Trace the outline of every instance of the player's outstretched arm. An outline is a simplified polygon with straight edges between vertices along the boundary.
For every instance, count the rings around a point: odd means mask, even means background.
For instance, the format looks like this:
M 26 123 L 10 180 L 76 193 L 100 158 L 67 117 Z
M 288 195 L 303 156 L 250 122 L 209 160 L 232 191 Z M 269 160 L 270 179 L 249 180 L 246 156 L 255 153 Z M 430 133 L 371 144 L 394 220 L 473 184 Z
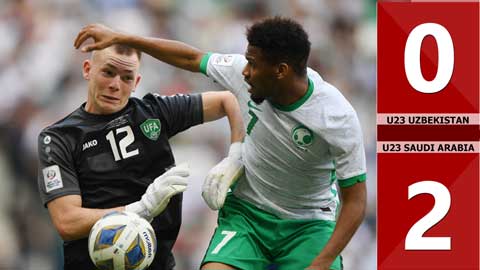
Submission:
M 201 94 L 202 96 L 204 122 L 208 122 L 216 120 L 227 116 L 229 122 L 231 134 L 231 143 L 239 142 L 243 141 L 245 135 L 244 126 L 239 105 L 237 100 L 231 92 L 227 91 L 216 91 L 214 92 L 205 92 Z
M 106 214 L 113 211 L 127 211 L 135 213 L 149 221 L 159 214 L 166 208 L 171 197 L 186 190 L 188 183 L 187 178 L 189 175 L 189 168 L 187 164 L 182 164 L 172 168 L 154 180 L 148 187 L 145 193 L 140 200 L 125 206 L 106 209 L 95 209 L 82 207 L 82 200 L 80 195 L 68 195 L 57 198 L 51 201 L 47 204 L 50 215 L 54 225 L 63 240 L 68 241 L 75 240 L 87 237 L 93 225 L 102 217 Z
M 329 270 L 331 265 L 335 259 L 346 246 L 360 225 L 365 215 L 366 203 L 366 185 L 365 181 L 360 183 L 357 183 L 352 186 L 341 188 L 342 206 L 340 214 L 334 231 L 330 239 L 325 247 L 322 251 L 313 261 L 307 269 L 312 270 Z
M 244 168 L 242 160 L 242 143 L 245 133 L 239 105 L 234 95 L 227 91 L 221 92 L 208 92 L 202 93 L 203 109 L 205 122 L 218 119 L 226 115 L 230 123 L 231 135 L 231 144 L 228 156 L 209 171 L 202 188 L 202 196 L 209 207 L 213 210 L 218 210 L 223 206 L 229 187 L 234 183 L 243 172 Z
M 135 48 L 152 56 L 161 61 L 180 68 L 194 72 L 200 72 L 200 63 L 204 53 L 197 49 L 187 44 L 177 41 L 164 39 L 144 37 L 134 35 L 117 31 L 100 24 L 91 24 L 82 28 L 78 34 L 74 42 L 74 47 L 78 49 L 89 38 L 93 38 L 93 44 L 83 46 L 81 51 L 88 52 L 94 50 L 100 50 L 115 44 L 123 44 Z
M 82 200 L 80 195 L 67 195 L 55 199 L 49 202 L 47 205 L 52 221 L 60 236 L 65 241 L 71 241 L 87 237 L 92 227 L 95 223 L 98 220 L 103 216 L 108 213 L 115 210 L 120 211 L 124 211 L 123 207 L 120 207 L 108 209 L 91 209 L 82 207 Z

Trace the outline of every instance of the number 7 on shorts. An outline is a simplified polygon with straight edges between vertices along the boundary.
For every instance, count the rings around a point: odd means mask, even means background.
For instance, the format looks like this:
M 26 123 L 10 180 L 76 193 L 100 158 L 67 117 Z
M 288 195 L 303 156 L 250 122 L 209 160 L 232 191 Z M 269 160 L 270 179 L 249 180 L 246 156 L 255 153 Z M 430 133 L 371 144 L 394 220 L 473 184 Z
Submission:
M 222 240 L 215 248 L 211 253 L 212 254 L 218 254 L 218 253 L 223 246 L 235 236 L 237 232 L 235 231 L 225 231 L 225 230 L 221 232 L 222 235 L 226 235 L 225 236 Z

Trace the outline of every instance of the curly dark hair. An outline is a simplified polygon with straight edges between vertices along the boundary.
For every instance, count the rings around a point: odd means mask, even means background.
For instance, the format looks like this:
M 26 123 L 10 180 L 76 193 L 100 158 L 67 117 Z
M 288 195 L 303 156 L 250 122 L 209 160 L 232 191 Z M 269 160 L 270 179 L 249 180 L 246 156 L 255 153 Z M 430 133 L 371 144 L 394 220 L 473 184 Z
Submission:
M 295 73 L 302 76 L 306 74 L 306 66 L 310 51 L 310 43 L 308 35 L 300 24 L 291 19 L 278 16 L 268 18 L 254 24 L 247 29 L 247 38 L 249 45 L 257 47 L 261 49 L 263 55 L 269 63 L 274 64 L 285 62 L 291 66 Z

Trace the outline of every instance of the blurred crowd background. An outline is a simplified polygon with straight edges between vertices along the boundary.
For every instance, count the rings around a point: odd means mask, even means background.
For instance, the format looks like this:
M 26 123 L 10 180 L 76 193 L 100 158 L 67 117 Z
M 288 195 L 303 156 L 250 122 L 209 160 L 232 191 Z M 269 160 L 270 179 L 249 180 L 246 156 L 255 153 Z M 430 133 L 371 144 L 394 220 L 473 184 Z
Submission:
M 376 70 L 376 0 L 0 0 L 0 84 L 2 88 L 0 102 L 0 269 L 19 269 L 46 270 L 62 268 L 61 240 L 52 225 L 46 209 L 41 204 L 37 190 L 37 135 L 41 129 L 55 122 L 80 106 L 86 99 L 87 87 L 81 75 L 82 61 L 90 56 L 73 49 L 73 40 L 83 25 L 96 22 L 103 23 L 113 28 L 142 35 L 181 40 L 205 51 L 228 53 L 244 53 L 247 43 L 244 35 L 246 27 L 256 20 L 271 15 L 289 16 L 302 23 L 309 34 L 312 45 L 309 66 L 320 72 L 324 79 L 337 86 L 357 110 L 364 133 L 368 167 L 368 206 L 367 217 L 352 241 L 343 253 L 345 270 L 370 270 L 376 268 L 376 175 L 375 142 Z M 189 162 L 193 171 L 190 185 L 184 196 L 184 220 L 180 234 L 174 249 L 178 270 L 197 270 L 216 224 L 216 212 L 210 211 L 201 198 L 201 186 L 207 171 L 226 155 L 229 138 L 228 121 L 220 121 L 188 130 L 171 140 L 177 163 Z M 140 97 L 149 91 L 164 95 L 197 92 L 220 88 L 202 75 L 180 70 L 159 62 L 148 56 L 144 56 L 141 68 L 143 78 L 134 96 Z

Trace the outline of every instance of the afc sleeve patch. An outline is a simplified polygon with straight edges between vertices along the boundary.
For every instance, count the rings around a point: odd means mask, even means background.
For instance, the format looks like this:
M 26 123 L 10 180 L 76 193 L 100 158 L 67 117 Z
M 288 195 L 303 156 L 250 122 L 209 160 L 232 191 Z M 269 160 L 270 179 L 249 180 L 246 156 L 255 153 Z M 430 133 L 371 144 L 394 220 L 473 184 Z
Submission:
M 234 61 L 234 56 L 232 55 L 220 55 L 216 57 L 213 62 L 214 65 L 223 66 L 232 66 Z
M 43 174 L 46 191 L 47 193 L 53 190 L 58 189 L 63 187 L 63 183 L 59 167 L 58 165 L 54 165 L 47 167 L 42 170 Z

